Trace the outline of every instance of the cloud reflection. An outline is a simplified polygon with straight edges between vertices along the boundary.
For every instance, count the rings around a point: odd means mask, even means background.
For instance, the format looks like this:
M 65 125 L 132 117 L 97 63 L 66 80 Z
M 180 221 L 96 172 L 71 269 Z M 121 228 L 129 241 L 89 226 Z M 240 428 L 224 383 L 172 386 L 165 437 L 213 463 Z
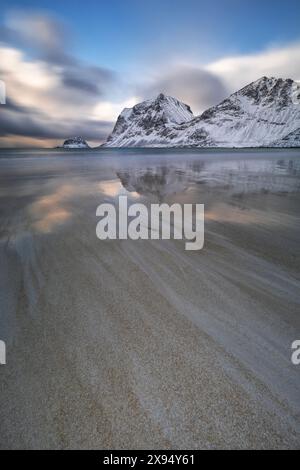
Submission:
M 60 187 L 55 193 L 38 198 L 29 208 L 29 212 L 33 221 L 33 228 L 39 232 L 48 233 L 53 231 L 57 226 L 62 224 L 71 218 L 72 212 L 64 207 L 67 198 L 71 197 L 74 194 L 75 188 L 68 184 Z

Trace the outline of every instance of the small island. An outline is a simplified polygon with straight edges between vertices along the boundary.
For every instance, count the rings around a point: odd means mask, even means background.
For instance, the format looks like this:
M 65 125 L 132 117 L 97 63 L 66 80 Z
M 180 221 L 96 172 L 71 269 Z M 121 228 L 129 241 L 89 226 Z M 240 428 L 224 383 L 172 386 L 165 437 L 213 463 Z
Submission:
M 70 149 L 90 149 L 90 147 L 87 143 L 81 136 L 76 136 L 78 137 L 69 138 L 65 140 L 62 146 L 58 147 L 59 148 Z

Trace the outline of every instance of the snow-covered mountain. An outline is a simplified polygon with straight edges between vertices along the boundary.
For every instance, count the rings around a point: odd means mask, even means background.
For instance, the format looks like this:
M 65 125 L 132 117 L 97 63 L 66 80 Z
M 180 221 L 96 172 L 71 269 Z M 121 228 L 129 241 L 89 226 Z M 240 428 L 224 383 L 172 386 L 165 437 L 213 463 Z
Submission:
M 183 146 L 202 147 L 237 147 L 280 146 L 280 141 L 289 142 L 291 146 L 299 146 L 297 130 L 300 126 L 300 84 L 290 79 L 280 79 L 263 77 L 231 95 L 219 104 L 208 109 L 198 117 L 194 117 L 189 107 L 174 98 L 160 94 L 156 99 L 143 102 L 130 109 L 124 109 L 117 120 L 114 130 L 104 145 L 114 147 L 179 147 Z
M 177 137 L 176 127 L 182 123 L 190 122 L 194 116 L 189 106 L 172 97 L 160 93 L 156 99 L 145 101 L 136 105 L 132 108 L 125 108 L 121 113 L 118 118 L 112 133 L 108 138 L 104 145 L 114 147 L 141 147 L 168 146 L 173 137 Z
M 86 141 L 80 136 L 77 137 L 69 138 L 63 142 L 62 148 L 69 149 L 86 149 L 90 148 Z

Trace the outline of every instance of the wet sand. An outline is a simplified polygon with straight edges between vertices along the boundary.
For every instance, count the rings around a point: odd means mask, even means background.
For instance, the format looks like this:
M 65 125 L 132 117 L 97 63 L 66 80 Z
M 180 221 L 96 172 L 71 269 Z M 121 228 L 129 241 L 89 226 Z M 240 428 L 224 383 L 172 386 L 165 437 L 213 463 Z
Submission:
M 7 364 L 0 367 L 0 448 L 192 449 L 233 448 L 300 448 L 300 368 L 291 363 L 291 344 L 300 334 L 299 306 L 300 158 L 298 151 L 259 154 L 252 153 L 175 155 L 172 161 L 163 152 L 148 155 L 106 153 L 98 155 L 80 153 L 9 156 L 0 158 L 0 220 L 1 298 L 0 338 L 7 343 Z M 189 252 L 184 250 L 184 240 L 99 241 L 96 237 L 96 206 L 102 202 L 114 202 L 119 194 L 127 194 L 135 202 L 200 202 L 205 204 L 205 242 L 203 251 Z

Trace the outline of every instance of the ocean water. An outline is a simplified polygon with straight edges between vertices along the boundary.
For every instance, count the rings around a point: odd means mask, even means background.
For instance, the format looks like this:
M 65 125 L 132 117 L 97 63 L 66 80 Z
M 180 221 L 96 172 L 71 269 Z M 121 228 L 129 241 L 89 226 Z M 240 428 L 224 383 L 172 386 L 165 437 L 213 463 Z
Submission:
M 299 338 L 300 274 L 300 149 L 257 150 L 141 149 L 106 149 L 87 151 L 43 150 L 1 150 L 0 154 L 0 337 L 7 345 L 7 364 L 0 367 L 1 398 L 0 411 L 0 447 L 9 448 L 225 448 L 296 448 L 300 443 L 299 410 L 300 385 L 299 367 L 291 363 L 291 343 Z M 205 208 L 205 240 L 203 250 L 187 253 L 182 240 L 99 240 L 96 236 L 96 207 L 103 202 L 116 203 L 119 195 L 127 195 L 131 202 L 202 203 Z

